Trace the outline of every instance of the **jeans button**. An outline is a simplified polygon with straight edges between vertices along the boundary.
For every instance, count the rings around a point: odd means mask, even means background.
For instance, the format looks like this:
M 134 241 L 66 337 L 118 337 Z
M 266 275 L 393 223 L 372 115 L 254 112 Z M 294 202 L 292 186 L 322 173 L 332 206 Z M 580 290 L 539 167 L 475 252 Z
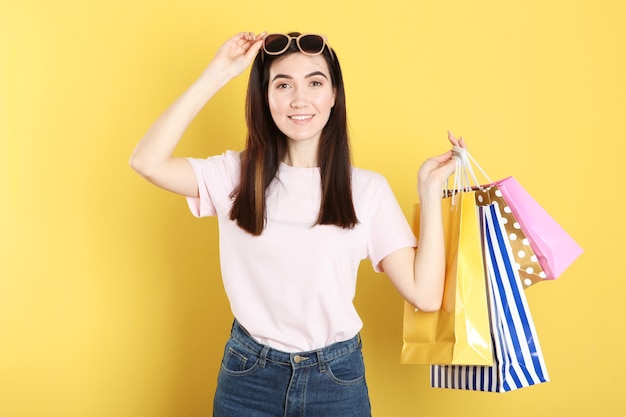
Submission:
M 302 363 L 300 362 L 304 361 L 308 359 L 308 357 L 304 357 L 299 355 L 295 355 L 294 358 L 294 362 L 297 364 Z

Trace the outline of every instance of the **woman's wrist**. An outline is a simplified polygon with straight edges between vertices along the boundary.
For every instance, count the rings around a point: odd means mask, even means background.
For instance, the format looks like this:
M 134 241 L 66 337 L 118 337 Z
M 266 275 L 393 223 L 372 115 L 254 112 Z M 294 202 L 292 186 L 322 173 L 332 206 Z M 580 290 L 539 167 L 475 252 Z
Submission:
M 420 184 L 418 187 L 418 193 L 419 201 L 423 204 L 431 201 L 438 202 L 442 199 L 442 194 L 441 187 L 428 186 L 424 184 Z
M 214 87 L 212 89 L 216 91 L 226 85 L 233 77 L 233 76 L 223 69 L 211 64 L 204 70 L 198 80 L 199 83 L 207 85 L 211 85 Z

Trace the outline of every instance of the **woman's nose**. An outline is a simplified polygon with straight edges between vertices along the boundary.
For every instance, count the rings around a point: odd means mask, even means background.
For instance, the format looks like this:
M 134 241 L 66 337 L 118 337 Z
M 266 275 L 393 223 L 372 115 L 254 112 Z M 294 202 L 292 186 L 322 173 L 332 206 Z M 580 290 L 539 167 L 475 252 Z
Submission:
M 293 94 L 291 99 L 290 106 L 293 108 L 297 108 L 302 107 L 306 105 L 306 95 L 302 92 L 298 90 L 295 90 Z

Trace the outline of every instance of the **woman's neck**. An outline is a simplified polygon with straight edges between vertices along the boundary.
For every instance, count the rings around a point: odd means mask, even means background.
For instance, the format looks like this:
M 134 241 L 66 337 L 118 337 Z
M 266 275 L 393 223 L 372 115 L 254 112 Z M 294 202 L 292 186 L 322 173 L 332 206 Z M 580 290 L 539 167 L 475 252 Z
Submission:
M 317 143 L 309 142 L 294 142 L 290 141 L 288 145 L 288 149 L 282 162 L 290 166 L 297 167 L 311 168 L 312 167 L 318 167 L 318 148 Z

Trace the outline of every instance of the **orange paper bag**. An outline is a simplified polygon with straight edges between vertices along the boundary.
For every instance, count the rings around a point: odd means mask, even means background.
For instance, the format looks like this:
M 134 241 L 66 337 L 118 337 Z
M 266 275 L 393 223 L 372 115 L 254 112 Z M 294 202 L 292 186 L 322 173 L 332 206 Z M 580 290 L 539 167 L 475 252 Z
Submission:
M 493 359 L 486 285 L 480 234 L 480 228 L 474 191 L 462 191 L 451 197 L 443 197 L 442 204 L 446 253 L 446 273 L 442 308 L 436 312 L 421 312 L 405 301 L 403 327 L 403 346 L 401 354 L 401 364 L 442 364 L 493 365 Z M 419 205 L 415 204 L 413 224 L 415 234 L 419 236 Z

